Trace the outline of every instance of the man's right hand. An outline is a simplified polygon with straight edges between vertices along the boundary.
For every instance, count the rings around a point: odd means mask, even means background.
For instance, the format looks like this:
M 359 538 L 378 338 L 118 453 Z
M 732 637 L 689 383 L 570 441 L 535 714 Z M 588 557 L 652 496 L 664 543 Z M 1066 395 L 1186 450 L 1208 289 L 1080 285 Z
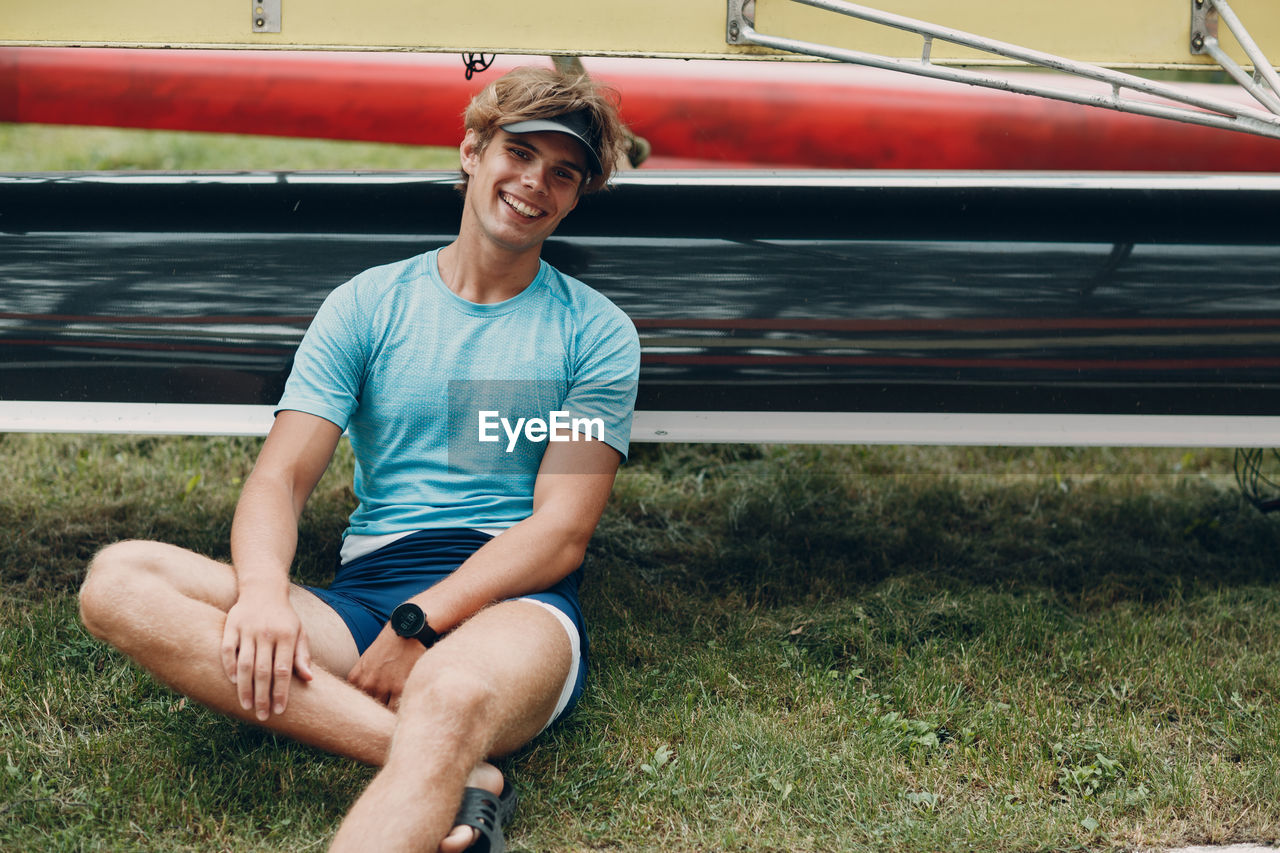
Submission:
M 220 651 L 225 673 L 236 689 L 243 710 L 253 710 L 258 721 L 266 721 L 272 713 L 281 714 L 286 710 L 291 677 L 294 672 L 304 681 L 312 680 L 311 656 L 307 637 L 300 620 L 287 598 L 242 595 L 227 613 Z

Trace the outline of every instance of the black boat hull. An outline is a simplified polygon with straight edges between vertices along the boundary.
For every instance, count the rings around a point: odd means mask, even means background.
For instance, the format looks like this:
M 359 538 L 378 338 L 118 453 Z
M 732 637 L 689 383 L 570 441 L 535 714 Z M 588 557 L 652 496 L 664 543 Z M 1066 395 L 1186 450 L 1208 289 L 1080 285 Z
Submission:
M 586 198 L 545 249 L 548 260 L 608 295 L 636 321 L 644 348 L 635 438 L 653 440 L 1093 444 L 1279 445 L 1280 436 L 1280 178 L 1238 176 L 767 174 L 636 174 L 625 176 L 611 192 Z M 435 174 L 248 174 L 222 175 L 0 175 L 0 429 L 215 432 L 264 431 L 301 335 L 326 293 L 359 270 L 442 245 L 452 238 L 461 206 L 450 176 Z

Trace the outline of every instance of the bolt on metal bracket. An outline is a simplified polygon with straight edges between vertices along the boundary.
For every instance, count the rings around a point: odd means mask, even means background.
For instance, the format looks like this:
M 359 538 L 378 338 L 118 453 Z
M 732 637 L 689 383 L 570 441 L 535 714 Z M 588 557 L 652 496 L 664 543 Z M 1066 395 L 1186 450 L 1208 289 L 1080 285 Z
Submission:
M 1259 78 L 1272 86 L 1269 92 L 1255 79 L 1245 86 L 1271 113 L 1223 100 L 1191 93 L 1168 84 L 1085 63 L 840 0 L 788 0 L 800 4 L 920 35 L 924 41 L 919 62 L 759 33 L 755 28 L 753 0 L 727 0 L 726 42 L 738 45 L 751 44 L 778 50 L 961 83 L 1150 116 L 1280 138 L 1280 109 L 1273 108 L 1270 100 L 1280 102 L 1280 80 L 1224 0 L 1191 0 L 1195 17 L 1198 5 L 1206 6 L 1201 36 L 1206 51 L 1227 68 L 1220 56 L 1231 62 L 1217 45 L 1216 23 L 1207 19 L 1211 13 L 1229 27 L 1258 69 Z M 1026 83 L 966 69 L 940 66 L 930 61 L 933 41 L 947 42 L 1075 77 L 1105 83 L 1111 88 L 1109 94 L 1091 94 L 1076 90 Z M 1174 102 L 1169 104 L 1125 96 L 1124 89 Z M 1247 81 L 1250 75 L 1239 70 Z
M 755 10 L 756 0 L 728 0 L 727 9 L 726 43 L 735 44 L 741 43 L 744 24 L 749 29 L 754 28 L 755 22 Z
M 1205 42 L 1208 38 L 1217 38 L 1219 20 L 1213 5 L 1205 0 L 1191 0 L 1192 13 L 1191 24 L 1191 54 L 1196 55 L 1206 55 Z
M 281 33 L 282 0 L 250 0 L 251 8 L 251 28 L 254 33 Z

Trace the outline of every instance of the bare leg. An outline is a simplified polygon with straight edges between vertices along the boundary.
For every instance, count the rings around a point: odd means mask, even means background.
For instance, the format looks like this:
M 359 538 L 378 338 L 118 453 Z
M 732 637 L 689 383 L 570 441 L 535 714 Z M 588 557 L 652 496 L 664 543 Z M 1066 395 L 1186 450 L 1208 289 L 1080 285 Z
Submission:
M 440 843 L 452 826 L 468 777 L 483 778 L 483 758 L 513 751 L 536 735 L 549 719 L 571 665 L 570 642 L 558 620 L 539 605 L 515 601 L 492 606 L 475 616 L 434 647 L 413 670 L 402 697 L 397 725 L 386 764 L 351 810 L 334 840 L 332 850 L 429 851 L 457 849 L 454 835 L 443 848 Z
M 252 712 L 243 709 L 221 665 L 219 650 L 226 612 L 235 602 L 237 591 L 233 568 L 178 547 L 154 542 L 122 542 L 104 549 L 93 561 L 81 592 L 81 617 L 90 632 L 121 650 L 166 684 L 218 711 L 257 724 Z M 304 742 L 377 766 L 385 760 L 396 718 L 390 710 L 347 683 L 344 677 L 358 659 L 354 642 L 338 614 L 306 590 L 294 586 L 290 599 L 307 632 L 317 669 L 310 683 L 293 677 L 287 711 L 260 724 Z

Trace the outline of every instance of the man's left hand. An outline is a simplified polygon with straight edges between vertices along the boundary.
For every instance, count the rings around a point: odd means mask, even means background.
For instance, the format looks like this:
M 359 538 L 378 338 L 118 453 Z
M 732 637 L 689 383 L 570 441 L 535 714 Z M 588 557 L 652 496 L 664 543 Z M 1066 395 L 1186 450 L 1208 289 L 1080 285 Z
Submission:
M 392 709 L 396 709 L 406 681 L 412 669 L 425 652 L 425 648 L 418 640 L 397 636 L 388 624 L 363 654 L 346 678 L 350 683 Z

